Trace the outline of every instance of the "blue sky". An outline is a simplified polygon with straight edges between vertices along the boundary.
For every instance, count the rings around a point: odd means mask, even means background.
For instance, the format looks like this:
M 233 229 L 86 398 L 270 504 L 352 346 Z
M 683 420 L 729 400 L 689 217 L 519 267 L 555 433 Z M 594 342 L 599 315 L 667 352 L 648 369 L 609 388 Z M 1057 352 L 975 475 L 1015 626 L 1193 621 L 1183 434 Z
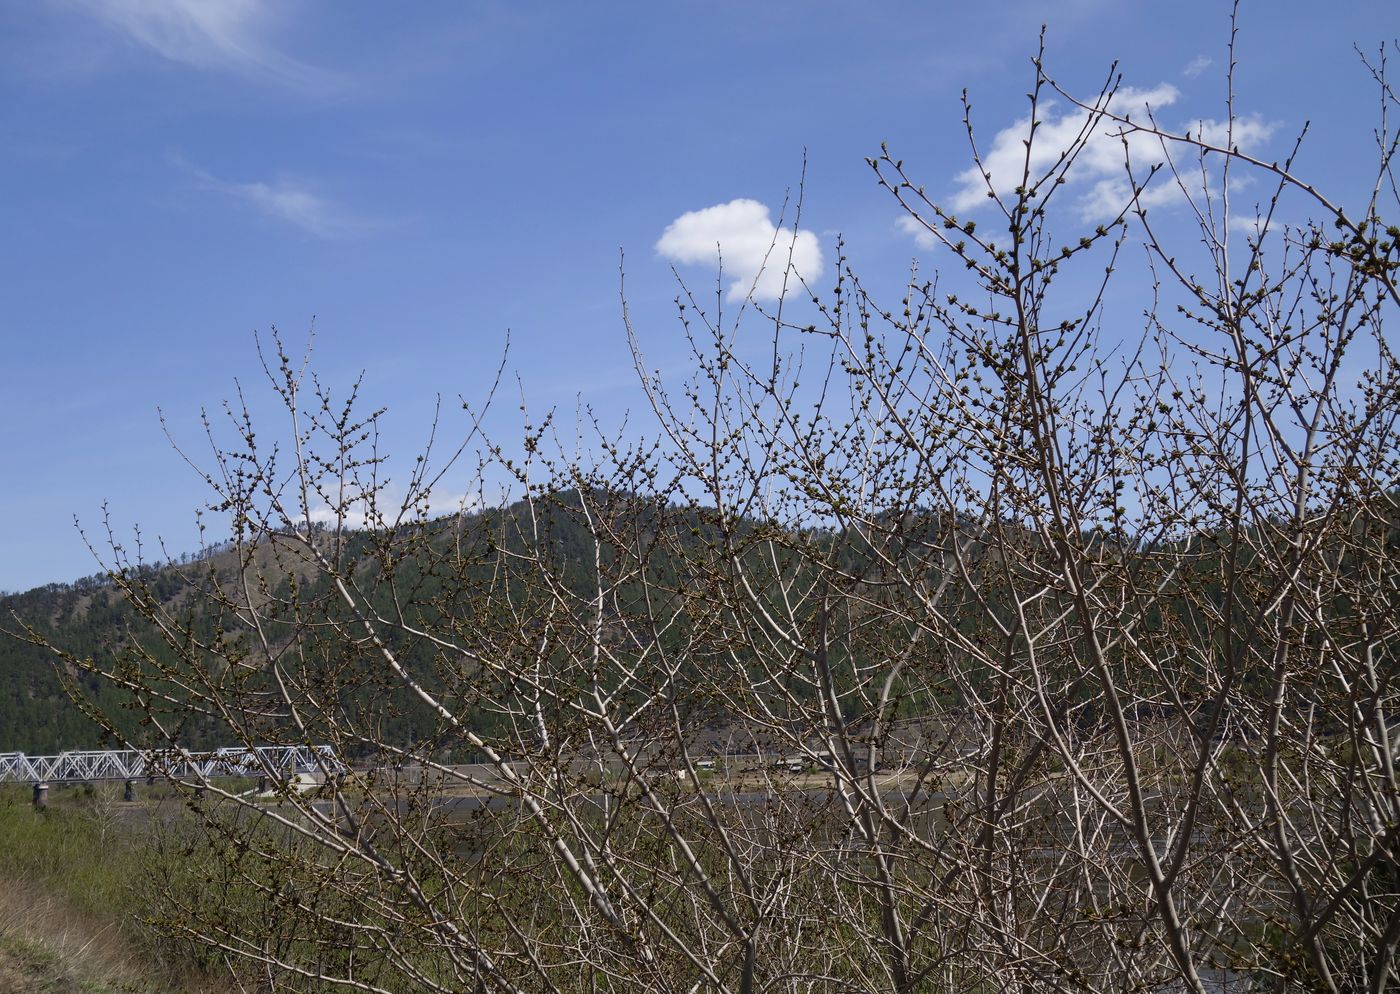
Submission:
M 863 163 L 885 140 L 936 195 L 976 210 L 961 174 L 968 164 L 958 93 L 967 86 L 987 145 L 1022 113 L 1039 26 L 1049 22 L 1049 67 L 1070 89 L 1091 94 L 1115 59 L 1127 85 L 1182 121 L 1221 116 L 1229 4 L 1065 0 L 980 3 L 381 3 L 274 0 L 0 0 L 0 466 L 0 590 L 75 578 L 97 569 L 72 523 L 99 524 L 104 501 L 119 527 L 164 536 L 174 552 L 192 548 L 203 485 L 164 439 L 156 412 L 163 409 L 180 442 L 197 445 L 199 412 L 258 380 L 252 332 L 276 326 L 298 348 L 315 318 L 315 368 L 333 385 L 365 372 L 364 396 L 390 409 L 384 445 L 399 454 L 417 451 L 437 396 L 479 398 L 491 381 L 510 332 L 508 408 L 523 394 L 534 411 L 588 405 L 609 425 L 640 408 L 619 309 L 619 251 L 625 251 L 629 307 L 652 366 L 683 364 L 684 348 L 670 304 L 677 291 L 672 266 L 698 287 L 714 289 L 713 243 L 723 242 L 732 285 L 748 279 L 808 161 L 798 265 L 829 281 L 839 231 L 854 265 L 896 286 L 913 258 L 937 265 Z M 1306 119 L 1315 123 L 1301 169 L 1331 189 L 1351 190 L 1365 178 L 1354 150 L 1366 144 L 1376 102 L 1352 50 L 1400 34 L 1400 14 L 1386 1 L 1333 4 L 1256 0 L 1243 4 L 1238 101 L 1259 150 L 1279 157 Z M 1080 202 L 1114 194 L 1108 170 L 1086 176 Z

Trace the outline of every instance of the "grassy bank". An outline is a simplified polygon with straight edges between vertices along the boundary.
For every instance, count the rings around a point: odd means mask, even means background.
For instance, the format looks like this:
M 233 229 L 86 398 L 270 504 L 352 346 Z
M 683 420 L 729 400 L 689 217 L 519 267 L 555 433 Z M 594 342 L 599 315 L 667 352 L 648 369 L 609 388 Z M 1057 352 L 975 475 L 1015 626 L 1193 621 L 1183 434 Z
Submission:
M 121 806 L 119 785 L 90 788 L 55 789 L 47 810 L 33 810 L 29 788 L 9 787 L 0 790 L 0 991 L 54 994 L 222 994 L 229 989 L 219 979 L 200 975 L 173 961 L 174 957 L 142 923 L 147 915 L 140 884 L 149 871 L 152 857 L 146 831 L 151 811 Z

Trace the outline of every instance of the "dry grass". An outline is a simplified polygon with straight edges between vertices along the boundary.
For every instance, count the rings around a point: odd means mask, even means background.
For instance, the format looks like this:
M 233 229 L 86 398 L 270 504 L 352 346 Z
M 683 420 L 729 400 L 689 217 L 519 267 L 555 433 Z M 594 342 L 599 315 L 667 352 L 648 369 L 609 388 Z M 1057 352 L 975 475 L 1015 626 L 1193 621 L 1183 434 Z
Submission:
M 0 991 L 132 991 L 155 990 L 148 985 L 151 971 L 142 954 L 122 932 L 117 919 L 104 920 L 74 909 L 66 901 L 31 883 L 0 879 Z
M 240 989 L 230 981 L 210 978 L 159 960 L 142 931 L 130 883 L 141 872 L 142 846 L 126 829 L 103 818 L 100 804 L 62 804 L 42 815 L 17 802 L 17 794 L 0 798 L 0 994 L 233 994 Z

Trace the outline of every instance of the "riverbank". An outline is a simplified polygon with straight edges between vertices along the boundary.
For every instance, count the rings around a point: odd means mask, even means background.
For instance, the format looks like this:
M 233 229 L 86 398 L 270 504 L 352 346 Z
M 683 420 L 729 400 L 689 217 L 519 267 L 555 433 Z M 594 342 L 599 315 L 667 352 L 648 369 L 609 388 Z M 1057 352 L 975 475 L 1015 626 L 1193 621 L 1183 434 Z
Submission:
M 122 827 L 117 816 L 116 797 L 107 787 L 61 791 L 44 812 L 32 809 L 27 791 L 16 788 L 0 791 L 0 991 L 12 994 L 225 994 L 232 989 L 221 980 L 178 963 L 143 924 L 147 915 L 139 885 L 152 857 L 145 840 Z

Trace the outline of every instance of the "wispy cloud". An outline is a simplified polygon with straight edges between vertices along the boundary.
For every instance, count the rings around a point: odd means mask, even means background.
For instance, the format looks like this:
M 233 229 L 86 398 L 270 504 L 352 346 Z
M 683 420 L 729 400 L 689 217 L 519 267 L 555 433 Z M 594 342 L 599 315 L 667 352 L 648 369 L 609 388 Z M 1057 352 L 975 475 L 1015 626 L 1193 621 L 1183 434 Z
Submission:
M 912 216 L 907 214 L 899 216 L 896 220 L 896 227 L 903 233 L 912 237 L 919 247 L 930 251 L 939 245 L 938 239 L 928 229 L 926 225 Z
M 286 7 L 263 0 L 67 0 L 69 5 L 86 12 L 129 40 L 168 60 L 196 68 L 235 71 L 254 78 L 311 91 L 331 91 L 340 85 L 333 75 L 292 58 L 277 50 L 270 38 L 280 13 Z
M 305 182 L 282 176 L 269 182 L 260 181 L 242 182 L 224 180 L 177 157 L 173 160 L 191 173 L 201 188 L 228 196 L 267 218 L 293 226 L 305 233 L 319 238 L 332 239 L 351 236 L 371 230 L 376 225 L 321 195 Z
M 1106 120 L 1091 130 L 1089 112 L 1077 107 L 1066 107 L 1062 113 L 1054 103 L 1042 105 L 1029 156 L 1029 171 L 1033 183 L 1057 166 L 1063 152 L 1089 133 L 1067 176 L 1067 181 L 1081 190 L 1076 206 L 1085 220 L 1102 220 L 1115 215 L 1129 203 L 1133 193 L 1124 166 L 1129 161 L 1140 179 L 1151 166 L 1166 159 L 1161 142 L 1145 132 L 1127 135 L 1126 147 L 1118 123 Z M 988 186 L 1006 195 L 1019 185 L 1028 160 L 1026 142 L 1031 133 L 1031 120 L 1026 116 L 997 133 L 983 155 L 981 167 L 973 166 L 956 175 L 956 188 L 949 201 L 952 211 L 969 212 L 986 203 Z M 1165 84 L 1149 89 L 1121 88 L 1106 108 L 1115 115 L 1145 118 L 1177 103 L 1180 93 L 1173 85 Z M 1273 126 L 1254 116 L 1236 119 L 1231 139 L 1241 150 L 1257 147 L 1271 135 Z M 1176 134 L 1188 131 L 1211 142 L 1223 141 L 1227 125 L 1217 120 L 1200 119 L 1172 129 Z M 1181 193 L 1170 182 L 1161 182 L 1149 188 L 1139 200 L 1147 208 L 1176 201 Z M 901 228 L 918 236 L 919 225 L 911 221 L 901 221 Z
M 1188 78 L 1197 78 L 1207 69 L 1213 64 L 1213 59 L 1203 55 L 1198 55 L 1182 69 L 1182 74 Z
M 285 179 L 280 179 L 271 184 L 260 182 L 222 184 L 222 190 L 245 201 L 266 216 L 283 221 L 317 237 L 328 238 L 346 234 L 356 227 L 340 208 L 314 192 Z
M 725 275 L 731 280 L 727 294 L 729 300 L 776 300 L 783 294 L 785 282 L 789 288 L 799 286 L 798 277 L 811 283 L 822 275 L 823 262 L 820 244 L 814 233 L 775 226 L 768 206 L 751 199 L 737 199 L 730 202 L 682 214 L 668 225 L 654 248 L 663 257 L 680 264 L 722 264 Z

